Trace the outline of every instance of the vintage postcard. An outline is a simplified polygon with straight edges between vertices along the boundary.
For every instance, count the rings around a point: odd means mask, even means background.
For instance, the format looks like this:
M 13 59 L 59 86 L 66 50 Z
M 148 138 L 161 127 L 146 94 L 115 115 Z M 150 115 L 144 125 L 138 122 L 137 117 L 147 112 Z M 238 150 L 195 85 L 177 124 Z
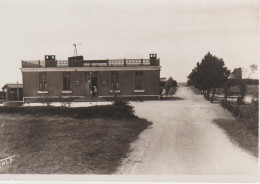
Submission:
M 260 54 L 260 1 L 254 0 L 159 0 L 61 0 L 0 0 L 0 51 L 1 55 L 0 80 L 0 182 L 12 181 L 105 182 L 260 182 L 259 153 L 259 66 Z

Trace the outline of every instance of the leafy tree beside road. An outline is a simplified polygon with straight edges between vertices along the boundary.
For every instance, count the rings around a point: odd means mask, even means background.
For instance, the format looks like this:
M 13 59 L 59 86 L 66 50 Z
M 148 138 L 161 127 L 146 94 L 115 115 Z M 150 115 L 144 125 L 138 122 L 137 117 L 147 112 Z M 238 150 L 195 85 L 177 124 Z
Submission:
M 213 55 L 209 52 L 204 56 L 204 57 L 200 63 L 198 62 L 196 66 L 189 75 L 188 78 L 191 83 L 197 88 L 203 91 L 204 91 L 204 95 L 209 101 L 210 93 L 211 89 L 213 89 L 213 94 L 211 98 L 212 103 L 216 92 L 216 88 L 222 87 L 225 81 L 227 81 L 229 76 L 230 72 L 225 65 L 225 64 L 222 58 L 219 58 Z

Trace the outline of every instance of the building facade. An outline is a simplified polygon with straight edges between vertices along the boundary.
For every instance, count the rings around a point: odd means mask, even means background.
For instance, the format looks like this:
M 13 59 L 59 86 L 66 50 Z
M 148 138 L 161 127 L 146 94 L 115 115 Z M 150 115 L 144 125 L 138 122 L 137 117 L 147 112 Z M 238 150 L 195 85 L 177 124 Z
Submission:
M 56 60 L 55 55 L 46 55 L 45 60 L 31 61 L 22 61 L 23 90 L 24 102 L 34 102 L 43 97 L 62 98 L 91 98 L 95 97 L 104 98 L 113 97 L 115 94 L 119 97 L 139 97 L 153 99 L 159 99 L 160 95 L 160 63 L 156 54 L 150 54 L 150 59 L 128 59 L 94 60 L 84 60 L 83 56 L 79 56 L 69 57 L 68 60 Z
M 8 83 L 6 84 L 2 87 L 4 98 L 7 101 L 22 101 L 23 99 L 23 84 Z

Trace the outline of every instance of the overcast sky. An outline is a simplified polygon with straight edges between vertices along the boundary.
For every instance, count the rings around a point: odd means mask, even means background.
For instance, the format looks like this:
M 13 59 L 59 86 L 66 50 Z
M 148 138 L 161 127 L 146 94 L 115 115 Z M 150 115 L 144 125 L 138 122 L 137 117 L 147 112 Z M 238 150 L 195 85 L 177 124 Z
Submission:
M 161 63 L 161 77 L 167 77 L 171 76 L 178 81 L 186 81 L 187 76 L 198 61 L 209 51 L 213 54 L 224 59 L 226 66 L 232 70 L 237 67 L 248 67 L 252 63 L 258 64 L 259 58 L 259 6 L 256 1 L 184 1 L 162 0 L 102 0 L 98 1 L 78 0 L 51 1 L 28 0 L 20 1 L 0 0 L 0 52 L 1 56 L 0 77 L 0 86 L 17 81 L 22 82 L 21 68 L 21 60 L 33 60 L 44 59 L 44 55 L 53 54 L 59 59 L 66 59 L 73 54 L 73 43 L 82 43 L 78 48 L 78 54 L 83 55 L 85 59 L 149 58 L 149 53 L 157 53 Z

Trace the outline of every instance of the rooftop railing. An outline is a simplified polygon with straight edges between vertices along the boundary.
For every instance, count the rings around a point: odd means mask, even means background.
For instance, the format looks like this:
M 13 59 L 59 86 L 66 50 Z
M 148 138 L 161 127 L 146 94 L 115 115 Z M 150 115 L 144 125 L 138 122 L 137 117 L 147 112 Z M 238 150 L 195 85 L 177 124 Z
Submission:
M 83 66 L 86 67 L 106 67 L 133 66 L 151 66 L 151 65 L 155 66 L 159 66 L 159 59 L 157 59 L 155 64 L 152 64 L 150 59 L 108 59 L 106 60 L 83 60 Z M 30 61 L 22 61 L 22 68 L 32 68 L 51 67 L 69 67 L 69 61 L 67 60 L 34 60 Z

